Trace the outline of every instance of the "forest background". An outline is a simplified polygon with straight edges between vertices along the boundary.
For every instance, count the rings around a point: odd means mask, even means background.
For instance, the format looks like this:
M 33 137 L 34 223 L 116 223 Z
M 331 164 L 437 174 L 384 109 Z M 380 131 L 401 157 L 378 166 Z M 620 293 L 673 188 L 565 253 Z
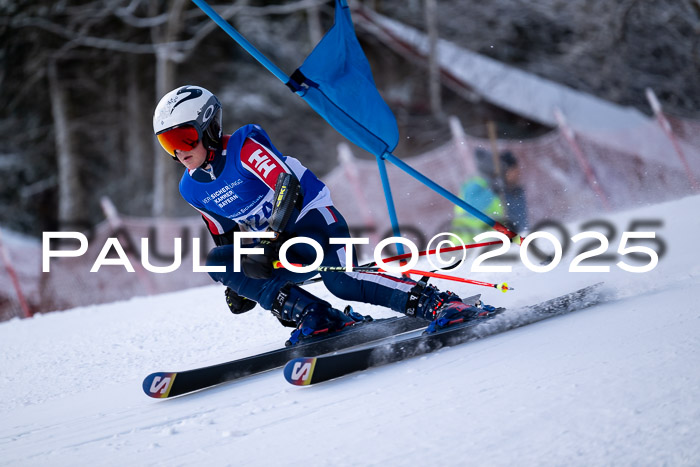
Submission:
M 221 31 L 192 2 L 131 0 L 109 1 L 4 1 L 0 2 L 0 173 L 0 226 L 39 237 L 42 231 L 89 229 L 104 218 L 98 200 L 107 195 L 124 214 L 156 217 L 193 215 L 176 190 L 181 168 L 156 144 L 151 125 L 152 111 L 160 96 L 181 84 L 198 84 L 215 92 L 224 105 L 224 131 L 231 132 L 245 123 L 260 123 L 284 153 L 296 156 L 320 176 L 337 165 L 336 146 L 343 138 Z M 668 113 L 698 119 L 700 112 L 700 0 L 490 0 L 366 0 L 362 6 L 473 51 L 609 101 L 633 107 L 651 116 L 644 89 L 652 88 Z M 398 119 L 401 138 L 395 154 L 402 158 L 423 152 L 449 139 L 446 118 L 455 114 L 470 134 L 486 137 L 486 120 L 496 120 L 500 138 L 529 138 L 549 130 L 488 105 L 480 96 L 457 95 L 444 85 L 430 62 L 407 62 L 358 27 L 357 34 L 370 62 L 378 88 Z M 212 5 L 252 43 L 288 74 L 298 67 L 332 23 L 334 2 L 311 0 L 265 2 L 240 0 Z M 355 146 L 357 157 L 372 157 Z

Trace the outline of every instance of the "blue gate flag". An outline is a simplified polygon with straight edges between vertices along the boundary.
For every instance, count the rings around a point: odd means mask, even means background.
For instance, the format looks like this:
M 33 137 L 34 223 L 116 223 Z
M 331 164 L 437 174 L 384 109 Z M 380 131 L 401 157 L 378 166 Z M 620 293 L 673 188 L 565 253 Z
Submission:
M 287 85 L 303 99 L 332 126 L 349 140 L 376 156 L 393 151 L 398 142 L 399 133 L 395 117 L 380 95 L 374 82 L 369 64 L 357 39 L 346 0 L 336 0 L 335 23 L 297 70 L 291 76 Z
M 191 0 L 208 16 L 253 57 L 303 99 L 331 125 L 348 139 L 376 156 L 392 225 L 396 237 L 401 237 L 385 164 L 387 160 L 452 202 L 480 219 L 495 229 L 504 233 L 515 243 L 520 243 L 522 237 L 516 234 L 417 171 L 391 153 L 398 143 L 398 127 L 394 116 L 377 91 L 368 63 L 355 35 L 346 0 L 336 0 L 335 23 L 301 66 L 290 78 L 284 72 L 261 53 L 203 0 Z M 398 254 L 403 253 L 402 243 L 397 245 Z

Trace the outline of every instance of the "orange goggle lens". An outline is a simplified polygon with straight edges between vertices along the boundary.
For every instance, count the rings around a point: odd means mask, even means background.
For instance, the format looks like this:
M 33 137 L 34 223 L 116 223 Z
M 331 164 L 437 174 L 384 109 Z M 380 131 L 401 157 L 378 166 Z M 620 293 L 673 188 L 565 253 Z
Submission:
M 195 127 L 186 124 L 185 126 L 177 127 L 157 135 L 157 137 L 162 147 L 170 154 L 174 156 L 175 154 L 175 150 L 188 151 L 193 149 L 199 143 L 199 136 Z

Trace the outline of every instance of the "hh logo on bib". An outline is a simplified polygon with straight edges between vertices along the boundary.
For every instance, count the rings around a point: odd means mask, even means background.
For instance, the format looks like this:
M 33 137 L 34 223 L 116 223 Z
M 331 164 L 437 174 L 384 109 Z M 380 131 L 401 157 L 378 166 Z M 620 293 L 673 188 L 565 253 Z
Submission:
M 272 189 L 274 190 L 277 179 L 280 174 L 287 172 L 285 164 L 270 150 L 264 146 L 248 137 L 242 146 L 240 156 L 242 165 Z

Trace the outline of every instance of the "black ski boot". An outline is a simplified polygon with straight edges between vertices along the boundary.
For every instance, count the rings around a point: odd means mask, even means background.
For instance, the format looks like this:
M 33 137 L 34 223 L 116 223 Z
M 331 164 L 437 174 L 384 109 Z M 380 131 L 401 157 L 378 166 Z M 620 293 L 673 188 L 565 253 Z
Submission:
M 355 312 L 348 306 L 344 312 L 333 308 L 328 302 L 320 299 L 309 292 L 294 284 L 288 282 L 279 292 L 272 306 L 271 311 L 283 324 L 294 323 L 296 327 L 286 344 L 295 345 L 301 341 L 307 340 L 322 335 L 341 331 L 359 322 L 372 320 L 372 318 Z
M 406 315 L 414 316 L 431 322 L 425 332 L 429 334 L 453 325 L 485 317 L 503 310 L 489 305 L 485 305 L 479 301 L 475 304 L 464 303 L 458 295 L 448 291 L 443 292 L 432 286 L 420 282 L 409 294 Z

